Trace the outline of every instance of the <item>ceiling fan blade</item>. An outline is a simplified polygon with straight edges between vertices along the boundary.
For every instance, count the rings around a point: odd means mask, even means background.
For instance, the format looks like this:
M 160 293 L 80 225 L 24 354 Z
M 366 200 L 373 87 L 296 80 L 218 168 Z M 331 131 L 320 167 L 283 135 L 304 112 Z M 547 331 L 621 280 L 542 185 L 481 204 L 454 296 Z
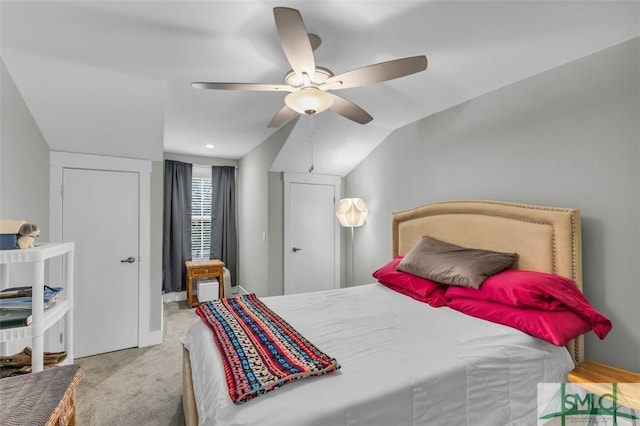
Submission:
M 309 33 L 308 35 L 312 49 L 315 52 L 320 46 L 322 42 L 320 37 L 319 36 L 315 34 Z
M 294 110 L 290 108 L 286 105 L 272 118 L 272 119 L 268 126 L 270 128 L 277 128 L 281 126 L 288 121 L 297 114 Z
M 351 120 L 360 124 L 365 124 L 371 121 L 374 118 L 360 107 L 345 99 L 328 92 L 326 93 L 332 97 L 333 97 L 333 103 L 330 108 L 330 109 L 339 114 Z
M 225 90 L 257 91 L 271 91 L 290 92 L 294 90 L 294 88 L 287 85 L 269 84 L 247 83 L 233 83 L 211 82 L 192 82 L 191 84 L 193 88 L 200 89 Z
M 300 76 L 305 72 L 312 80 L 315 72 L 315 61 L 312 47 L 310 39 L 299 11 L 295 9 L 284 7 L 276 7 L 273 9 L 276 26 L 285 55 L 293 70 Z
M 329 84 L 339 82 L 343 83 L 333 87 L 335 89 L 342 89 L 356 87 L 375 83 L 394 79 L 416 73 L 427 69 L 427 59 L 425 55 L 410 57 L 388 61 L 352 70 L 329 78 L 324 84 Z

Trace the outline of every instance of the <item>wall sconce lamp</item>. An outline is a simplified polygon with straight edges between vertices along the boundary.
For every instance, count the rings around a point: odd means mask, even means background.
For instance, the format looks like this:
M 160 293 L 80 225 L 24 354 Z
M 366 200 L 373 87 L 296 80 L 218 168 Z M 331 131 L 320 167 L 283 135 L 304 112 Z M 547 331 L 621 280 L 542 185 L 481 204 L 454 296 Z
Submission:
M 336 210 L 336 215 L 342 227 L 351 227 L 351 249 L 352 271 L 352 286 L 355 285 L 355 267 L 354 244 L 354 227 L 359 227 L 365 224 L 368 213 L 368 209 L 364 201 L 360 198 L 345 198 L 340 200 Z

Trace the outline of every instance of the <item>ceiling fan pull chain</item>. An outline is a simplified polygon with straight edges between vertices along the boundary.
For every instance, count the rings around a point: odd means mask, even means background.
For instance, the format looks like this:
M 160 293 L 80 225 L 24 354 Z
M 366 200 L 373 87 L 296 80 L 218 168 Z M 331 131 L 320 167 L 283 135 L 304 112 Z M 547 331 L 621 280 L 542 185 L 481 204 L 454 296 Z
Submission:
M 309 146 L 309 165 L 308 172 L 311 173 L 314 169 L 314 161 L 313 138 L 313 119 L 314 121 L 313 115 L 315 114 L 311 113 L 313 114 L 308 114 L 309 120 L 309 128 L 308 132 Z

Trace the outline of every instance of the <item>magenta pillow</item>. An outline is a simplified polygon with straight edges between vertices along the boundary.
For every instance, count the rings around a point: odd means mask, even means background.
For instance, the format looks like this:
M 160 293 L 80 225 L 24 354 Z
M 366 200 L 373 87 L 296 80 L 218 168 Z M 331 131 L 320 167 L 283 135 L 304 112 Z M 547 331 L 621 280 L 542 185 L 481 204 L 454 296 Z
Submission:
M 515 328 L 525 333 L 559 346 L 563 346 L 573 339 L 589 331 L 591 327 L 585 320 L 578 315 L 566 309 L 560 309 L 552 311 L 548 311 L 533 309 L 517 308 L 486 300 L 459 298 L 448 301 L 449 307 L 468 315 Z
M 534 271 L 518 270 L 505 270 L 486 279 L 479 289 L 456 287 L 448 287 L 446 294 L 447 299 L 454 299 L 461 298 L 491 301 L 512 307 L 548 311 L 570 311 L 582 318 L 590 327 L 600 339 L 604 338 L 612 328 L 612 324 L 606 317 L 596 310 L 592 306 L 576 286 L 574 282 L 567 278 L 558 275 Z
M 395 291 L 431 305 L 435 307 L 446 305 L 447 301 L 445 297 L 446 286 L 427 279 L 410 274 L 395 269 L 403 257 L 398 256 L 377 270 L 372 274 L 381 284 Z

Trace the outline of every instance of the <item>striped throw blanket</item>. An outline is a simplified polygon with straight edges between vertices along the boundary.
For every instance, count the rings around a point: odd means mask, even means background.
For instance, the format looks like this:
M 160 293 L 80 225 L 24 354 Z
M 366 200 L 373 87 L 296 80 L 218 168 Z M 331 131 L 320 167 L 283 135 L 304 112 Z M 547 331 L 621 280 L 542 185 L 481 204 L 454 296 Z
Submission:
M 241 404 L 292 381 L 308 377 L 332 372 L 340 368 L 338 362 L 321 351 L 301 335 L 286 322 L 262 303 L 254 293 L 205 303 L 196 308 L 196 312 L 213 333 L 214 340 L 220 352 L 224 367 L 230 397 L 235 404 Z

